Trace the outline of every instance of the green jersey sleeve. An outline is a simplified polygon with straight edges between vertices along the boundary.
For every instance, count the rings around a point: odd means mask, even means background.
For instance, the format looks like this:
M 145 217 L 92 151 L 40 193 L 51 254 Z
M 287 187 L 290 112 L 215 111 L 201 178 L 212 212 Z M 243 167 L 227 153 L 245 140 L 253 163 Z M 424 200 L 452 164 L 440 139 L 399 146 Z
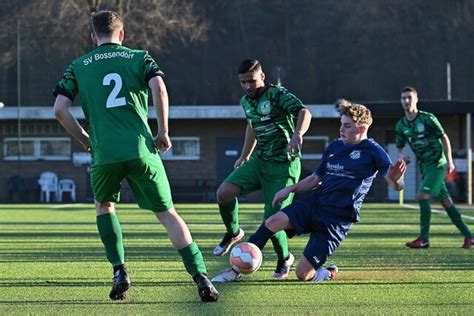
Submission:
M 436 116 L 434 114 L 427 112 L 428 119 L 426 120 L 427 124 L 431 130 L 432 133 L 438 138 L 439 138 L 445 133 L 443 128 Z
M 145 52 L 143 61 L 144 59 L 143 69 L 145 76 L 145 81 L 147 84 L 149 80 L 154 77 L 158 76 L 165 77 L 163 72 L 155 61 L 150 55 L 148 52 Z
M 279 92 L 277 95 L 277 101 L 276 103 L 280 106 L 287 112 L 293 115 L 297 115 L 297 114 L 304 106 L 301 100 L 293 94 L 283 87 L 279 87 Z
M 53 91 L 53 94 L 55 97 L 60 94 L 68 98 L 73 101 L 75 97 L 78 93 L 78 85 L 75 74 L 74 69 L 74 61 L 67 68 L 63 76 Z

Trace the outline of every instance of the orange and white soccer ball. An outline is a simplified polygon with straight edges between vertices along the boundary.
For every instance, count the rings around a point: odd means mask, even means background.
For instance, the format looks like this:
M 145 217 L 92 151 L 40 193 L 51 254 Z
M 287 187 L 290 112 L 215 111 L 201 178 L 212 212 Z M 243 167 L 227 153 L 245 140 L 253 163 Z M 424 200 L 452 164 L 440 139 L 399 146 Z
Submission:
M 229 259 L 233 269 L 243 274 L 248 274 L 254 272 L 259 269 L 262 263 L 262 252 L 255 244 L 247 242 L 243 242 L 236 245 L 231 251 Z

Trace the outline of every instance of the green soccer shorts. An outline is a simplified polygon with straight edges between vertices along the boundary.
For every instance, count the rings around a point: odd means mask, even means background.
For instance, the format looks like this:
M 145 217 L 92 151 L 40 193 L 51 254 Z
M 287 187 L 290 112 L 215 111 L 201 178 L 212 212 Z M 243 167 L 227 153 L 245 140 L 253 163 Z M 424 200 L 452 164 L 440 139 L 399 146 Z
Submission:
M 264 161 L 253 155 L 249 160 L 236 169 L 227 177 L 225 181 L 239 186 L 242 190 L 242 194 L 247 194 L 258 190 L 262 190 L 265 204 L 264 215 L 265 219 L 269 217 L 292 202 L 294 194 L 290 194 L 290 196 L 279 205 L 275 207 L 272 206 L 272 202 L 275 195 L 278 191 L 287 186 L 295 184 L 299 179 L 301 171 L 301 163 L 299 158 L 291 162 L 274 162 Z
M 444 166 L 431 168 L 428 169 L 423 177 L 419 192 L 422 193 L 426 193 L 436 199 L 441 200 L 446 199 L 444 198 L 450 197 L 445 183 L 445 179 L 447 170 L 447 166 L 445 164 Z
M 116 163 L 101 165 L 93 165 L 91 169 L 91 182 L 95 200 L 102 203 L 109 202 L 119 202 L 120 196 L 121 183 L 125 178 L 130 186 L 139 206 L 144 209 L 150 210 L 154 212 L 162 212 L 171 209 L 173 205 L 169 183 L 166 174 L 162 161 L 158 154 L 151 154 L 137 159 Z

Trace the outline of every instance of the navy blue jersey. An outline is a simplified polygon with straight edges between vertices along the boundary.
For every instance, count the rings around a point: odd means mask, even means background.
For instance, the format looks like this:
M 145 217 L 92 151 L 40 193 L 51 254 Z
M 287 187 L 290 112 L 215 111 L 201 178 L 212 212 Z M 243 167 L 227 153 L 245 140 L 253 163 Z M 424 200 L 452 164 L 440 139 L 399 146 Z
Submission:
M 313 191 L 316 196 L 320 206 L 327 210 L 323 216 L 330 220 L 344 220 L 354 222 L 359 220 L 359 211 L 363 201 L 368 192 L 377 173 L 385 176 L 390 165 L 391 161 L 388 155 L 382 147 L 374 140 L 370 138 L 363 141 L 356 145 L 344 144 L 341 140 L 337 140 L 328 145 L 324 153 L 320 164 L 314 173 L 322 178 L 322 183 L 317 189 Z

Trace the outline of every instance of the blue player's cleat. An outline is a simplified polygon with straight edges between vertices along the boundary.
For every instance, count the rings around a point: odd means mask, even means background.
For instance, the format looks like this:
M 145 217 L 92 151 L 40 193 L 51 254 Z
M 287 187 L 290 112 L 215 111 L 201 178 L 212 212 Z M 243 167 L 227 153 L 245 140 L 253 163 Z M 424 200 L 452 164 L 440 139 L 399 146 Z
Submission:
M 330 274 L 329 279 L 330 280 L 335 280 L 336 278 L 336 276 L 338 272 L 338 267 L 336 265 L 332 264 L 330 264 L 326 269 L 328 270 Z
M 336 279 L 336 276 L 338 272 L 338 267 L 332 264 L 326 268 L 322 266 L 317 269 L 315 274 L 312 280 L 314 282 L 319 282 L 332 280 Z

